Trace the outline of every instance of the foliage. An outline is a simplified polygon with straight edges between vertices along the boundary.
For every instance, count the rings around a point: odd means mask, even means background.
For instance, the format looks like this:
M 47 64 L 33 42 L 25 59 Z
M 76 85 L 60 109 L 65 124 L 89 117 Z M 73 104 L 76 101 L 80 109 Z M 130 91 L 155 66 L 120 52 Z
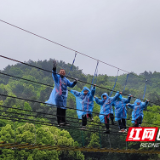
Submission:
M 0 108 L 1 112 L 0 127 L 1 128 L 0 135 L 0 141 L 5 141 L 8 143 L 15 143 L 13 142 L 24 143 L 54 145 L 77 146 L 117 148 L 121 148 L 126 149 L 125 137 L 121 134 L 118 134 L 118 129 L 117 125 L 111 127 L 111 133 L 109 136 L 102 133 L 105 128 L 104 124 L 100 124 L 98 115 L 100 108 L 98 104 L 94 104 L 94 115 L 93 113 L 94 122 L 88 121 L 88 130 L 84 131 L 78 130 L 81 125 L 81 121 L 77 119 L 76 111 L 74 110 L 76 107 L 75 97 L 69 93 L 67 101 L 67 106 L 74 109 L 72 110 L 67 109 L 67 120 L 71 125 L 72 127 L 60 129 L 54 126 L 50 127 L 39 124 L 34 124 L 34 121 L 39 121 L 56 125 L 56 107 L 47 106 L 47 105 L 19 100 L 3 96 L 0 97 Z M 9 160 L 13 159 L 16 160 L 20 159 L 31 160 L 46 160 L 51 159 L 58 160 L 70 160 L 74 159 L 83 160 L 83 159 L 90 160 L 121 159 L 153 159 L 153 156 L 134 155 L 95 153 L 85 153 L 69 151 L 43 150 L 22 150 L 18 151 L 13 149 L 1 149 L 0 154 L 0 160 Z M 0 93 L 2 94 L 20 97 L 27 99 L 31 99 L 44 102 L 48 99 L 53 87 L 49 87 L 37 84 L 0 75 Z M 124 92 L 126 94 L 130 94 L 142 98 L 144 90 L 145 80 L 148 78 L 146 98 L 160 105 L 160 91 L 158 87 L 160 84 L 159 80 L 160 76 L 160 73 L 156 72 L 145 72 L 137 76 L 130 74 L 126 88 Z M 6 67 L 3 72 L 31 80 L 48 84 L 54 87 L 54 84 L 51 73 L 32 68 L 18 63 L 18 64 Z M 160 116 L 159 112 L 160 106 L 151 104 L 148 108 L 149 112 L 145 111 L 144 115 L 143 126 L 157 126 L 160 122 Z M 107 89 L 96 88 L 96 96 L 100 97 L 103 92 L 111 93 L 109 89 L 113 88 L 116 77 L 111 76 L 103 75 L 98 75 L 97 80 L 97 85 Z M 82 70 L 75 66 L 73 66 L 73 70 L 69 73 L 71 77 L 75 77 L 85 82 L 91 83 L 93 76 L 88 74 L 88 75 L 83 74 Z M 34 62 L 30 60 L 28 63 L 51 71 L 53 59 L 47 60 Z M 123 89 L 126 78 L 126 74 L 119 76 L 115 90 L 122 91 Z M 62 61 L 58 61 L 57 72 L 61 68 L 65 68 L 67 74 L 70 70 L 71 64 L 67 64 Z M 90 88 L 90 86 L 79 82 L 74 89 L 80 91 L 85 85 Z M 128 148 L 138 149 L 140 144 L 131 142 L 133 143 L 128 143 Z M 128 108 L 128 115 L 127 126 L 131 126 L 131 110 Z M 2 118 L 11 118 L 16 121 L 7 120 Z M 8 108 L 1 106 L 13 107 L 19 109 Z M 25 121 L 18 121 L 18 120 L 26 119 Z M 27 119 L 31 119 L 33 121 L 27 120 Z M 154 158 L 158 158 L 156 155 Z M 43 114 L 45 113 L 50 115 Z

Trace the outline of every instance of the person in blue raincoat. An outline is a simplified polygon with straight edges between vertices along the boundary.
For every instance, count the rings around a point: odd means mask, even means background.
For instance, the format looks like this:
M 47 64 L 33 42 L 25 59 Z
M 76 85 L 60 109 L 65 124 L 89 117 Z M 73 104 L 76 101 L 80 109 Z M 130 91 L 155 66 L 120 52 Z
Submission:
M 67 87 L 71 87 L 72 88 L 76 85 L 77 81 L 77 79 L 76 79 L 72 82 L 69 81 L 65 76 L 65 71 L 64 69 L 60 69 L 59 74 L 56 73 L 56 65 L 57 67 L 56 61 L 53 61 L 53 70 L 52 75 L 54 82 L 54 88 L 51 93 L 48 101 L 46 101 L 46 103 L 52 105 L 56 105 L 57 109 L 57 118 L 58 126 L 63 125 L 68 125 L 70 124 L 66 123 L 66 107 L 68 92 Z
M 118 132 L 125 132 L 127 131 L 126 126 L 127 111 L 126 106 L 127 103 L 131 103 L 130 102 L 132 95 L 129 95 L 128 98 L 123 98 L 122 95 L 119 95 L 119 96 L 115 102 L 114 101 L 113 105 L 115 109 L 115 121 L 118 121 L 119 129 L 121 130 Z
M 92 117 L 92 113 L 94 105 L 94 100 L 95 88 L 96 84 L 95 83 L 91 90 L 86 87 L 83 88 L 81 92 L 80 92 L 73 90 L 69 91 L 76 97 L 76 104 L 78 119 L 82 119 L 82 128 L 80 129 L 86 129 L 87 122 L 87 118 L 91 118 L 93 121 Z
M 127 106 L 132 109 L 133 109 L 132 114 L 132 123 L 136 123 L 134 125 L 134 127 L 140 127 L 142 123 L 143 117 L 143 111 L 147 106 L 149 102 L 149 100 L 146 100 L 146 102 L 142 102 L 140 99 L 136 99 L 134 103 L 135 104 L 126 104 L 126 106 Z
M 122 92 L 119 93 L 118 91 L 114 97 L 109 97 L 107 93 L 103 93 L 101 96 L 101 101 L 99 98 L 95 97 L 95 99 L 96 103 L 100 105 L 101 106 L 100 110 L 100 114 L 99 117 L 101 122 L 104 123 L 105 123 L 106 129 L 107 130 L 103 132 L 106 133 L 110 133 L 109 126 L 109 119 L 111 119 L 112 125 L 114 125 L 114 121 L 113 123 L 114 118 L 112 105 L 116 100 Z

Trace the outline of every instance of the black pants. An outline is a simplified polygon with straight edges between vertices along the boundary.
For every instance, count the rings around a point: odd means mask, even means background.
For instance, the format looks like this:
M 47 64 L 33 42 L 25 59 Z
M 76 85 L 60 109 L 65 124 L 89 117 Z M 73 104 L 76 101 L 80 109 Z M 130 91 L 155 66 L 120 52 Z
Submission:
M 126 119 L 120 119 L 122 120 L 118 120 L 119 128 L 122 129 L 126 129 Z
M 92 118 L 92 114 L 85 114 L 87 115 L 82 115 L 82 126 L 86 126 L 87 124 L 87 118 Z
M 142 116 L 138 117 L 135 121 L 135 123 L 134 127 L 139 127 L 139 126 L 142 122 Z
M 109 118 L 110 118 L 113 124 L 114 116 L 111 112 L 110 114 L 106 115 L 105 118 L 105 123 L 106 129 L 109 129 Z
M 58 124 L 61 123 L 65 123 L 66 121 L 66 109 L 57 108 L 57 120 Z

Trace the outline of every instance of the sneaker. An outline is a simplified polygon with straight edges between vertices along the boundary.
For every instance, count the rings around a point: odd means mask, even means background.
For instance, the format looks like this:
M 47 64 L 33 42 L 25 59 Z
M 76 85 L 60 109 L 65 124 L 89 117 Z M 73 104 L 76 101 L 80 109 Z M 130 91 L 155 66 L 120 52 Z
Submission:
M 63 124 L 66 126 L 70 126 L 70 124 L 68 123 Z
M 57 127 L 60 127 L 60 124 L 58 124 Z
M 110 132 L 110 130 L 108 128 L 107 130 L 102 133 L 104 133 L 109 134 Z
M 125 129 L 124 132 L 127 132 L 127 129 Z
M 82 126 L 80 129 L 82 130 L 86 130 L 86 126 Z
M 92 122 L 95 120 L 92 118 L 89 120 Z
M 65 123 L 62 122 L 58 124 L 61 126 L 64 126 Z
M 139 124 L 138 127 L 141 127 L 141 124 Z
M 125 132 L 125 129 L 120 129 L 119 132 Z

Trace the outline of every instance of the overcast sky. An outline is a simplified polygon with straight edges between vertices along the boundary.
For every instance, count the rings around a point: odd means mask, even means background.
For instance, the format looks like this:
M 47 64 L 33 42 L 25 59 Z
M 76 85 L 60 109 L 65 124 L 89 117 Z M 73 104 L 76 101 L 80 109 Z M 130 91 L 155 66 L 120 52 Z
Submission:
M 147 71 L 155 71 L 160 72 L 160 0 L 33 0 L 13 0 L 0 0 L 0 19 L 1 19 L 52 40 L 106 62 L 128 71 L 133 71 L 138 74 Z M 51 43 L 0 22 L 0 54 L 23 61 L 27 61 L 30 59 L 35 61 L 53 58 L 67 62 L 72 63 L 74 56 L 74 52 L 70 51 Z M 93 74 L 96 65 L 96 61 L 77 54 L 77 58 L 75 64 L 86 73 Z M 117 70 L 100 63 L 99 68 L 99 73 L 111 75 L 116 75 Z M 9 64 L 14 64 L 13 62 L 0 58 L 0 69 L 2 69 Z

